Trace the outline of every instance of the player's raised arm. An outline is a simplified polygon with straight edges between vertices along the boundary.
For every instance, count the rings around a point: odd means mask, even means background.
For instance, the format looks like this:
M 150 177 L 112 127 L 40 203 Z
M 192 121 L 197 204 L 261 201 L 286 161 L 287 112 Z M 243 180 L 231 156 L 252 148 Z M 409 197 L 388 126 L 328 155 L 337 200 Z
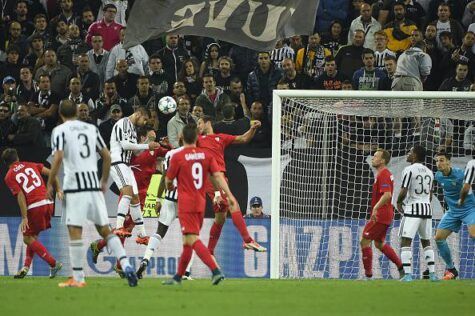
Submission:
M 233 142 L 233 144 L 245 144 L 250 142 L 254 136 L 257 130 L 261 125 L 261 122 L 257 120 L 253 120 L 251 123 L 250 129 L 245 133 L 236 137 Z

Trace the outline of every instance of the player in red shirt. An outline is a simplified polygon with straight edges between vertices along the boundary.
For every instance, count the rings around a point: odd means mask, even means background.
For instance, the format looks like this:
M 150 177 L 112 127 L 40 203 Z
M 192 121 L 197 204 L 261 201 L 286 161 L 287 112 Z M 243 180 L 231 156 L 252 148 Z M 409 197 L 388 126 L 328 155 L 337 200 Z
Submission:
M 181 255 L 176 275 L 171 279 L 162 283 L 168 285 L 180 284 L 188 264 L 191 258 L 193 250 L 210 269 L 212 272 L 212 284 L 217 285 L 224 277 L 207 247 L 203 244 L 199 238 L 199 233 L 203 222 L 206 200 L 206 182 L 208 178 L 219 188 L 225 192 L 229 203 L 229 208 L 233 210 L 237 208 L 237 203 L 229 188 L 215 159 L 211 153 L 205 149 L 196 147 L 196 143 L 198 135 L 196 125 L 186 125 L 183 129 L 183 133 L 184 149 L 174 154 L 171 160 L 170 165 L 167 171 L 165 181 L 167 189 L 171 191 L 175 189 L 172 181 L 176 178 L 178 185 L 178 216 L 180 223 L 183 236 L 183 251 Z
M 387 231 L 393 219 L 394 215 L 393 207 L 391 203 L 393 188 L 393 176 L 390 171 L 386 167 L 390 160 L 390 156 L 389 152 L 383 149 L 378 149 L 375 153 L 372 159 L 372 165 L 377 171 L 376 179 L 373 185 L 371 205 L 371 216 L 364 228 L 362 237 L 360 242 L 362 253 L 362 257 L 366 278 L 372 278 L 372 257 L 373 257 L 371 245 L 372 241 L 374 241 L 375 246 L 398 267 L 400 273 L 404 274 L 402 263 L 400 259 L 392 247 L 385 242 Z
M 61 263 L 56 261 L 43 244 L 38 239 L 39 233 L 51 227 L 50 220 L 54 210 L 54 202 L 47 198 L 47 190 L 42 175 L 49 176 L 50 170 L 40 163 L 26 162 L 20 162 L 17 151 L 12 148 L 6 148 L 2 154 L 2 159 L 9 168 L 4 180 L 6 184 L 11 191 L 17 198 L 22 218 L 20 228 L 23 234 L 23 241 L 27 246 L 26 251 L 26 255 L 23 268 L 13 278 L 23 278 L 27 275 L 35 253 L 50 266 L 50 278 L 54 278 L 58 272 L 63 267 Z M 60 189 L 58 180 L 56 177 L 55 186 L 58 194 L 58 198 L 62 199 L 62 192 Z
M 159 143 L 164 146 L 158 148 L 153 151 L 147 150 L 142 151 L 137 155 L 132 157 L 131 162 L 131 166 L 137 183 L 141 208 L 143 210 L 148 188 L 152 175 L 156 173 L 157 161 L 157 157 L 164 157 L 171 145 L 166 141 Z M 137 128 L 137 135 L 139 142 L 143 144 L 156 140 L 156 134 L 154 130 L 147 127 Z M 97 259 L 103 248 L 107 245 L 107 241 L 104 238 L 91 243 L 90 247 L 92 254 L 92 259 L 95 264 L 97 263 Z M 124 229 L 130 233 L 131 233 L 135 225 L 129 213 L 124 223 Z M 136 242 L 139 244 L 148 244 L 148 236 L 146 237 L 137 237 Z M 115 270 L 121 277 L 125 277 L 118 261 Z M 119 237 L 123 245 L 124 245 L 126 237 Z
M 246 249 L 261 252 L 267 251 L 267 249 L 256 242 L 249 235 L 246 224 L 243 218 L 240 208 L 236 207 L 234 211 L 230 209 L 226 200 L 226 196 L 222 190 L 216 190 L 210 181 L 206 181 L 206 192 L 212 201 L 215 213 L 215 220 L 210 230 L 210 235 L 208 248 L 212 255 L 214 255 L 214 250 L 218 242 L 226 217 L 228 210 L 230 211 L 233 222 L 242 237 L 244 242 L 243 247 Z M 254 136 L 257 130 L 261 125 L 260 121 L 253 121 L 249 130 L 242 135 L 236 136 L 225 134 L 215 134 L 212 125 L 214 119 L 208 116 L 204 116 L 198 120 L 198 130 L 201 135 L 198 137 L 197 146 L 205 149 L 213 155 L 218 165 L 219 170 L 227 181 L 225 176 L 226 170 L 224 158 L 224 151 L 230 144 L 244 144 L 250 142 Z

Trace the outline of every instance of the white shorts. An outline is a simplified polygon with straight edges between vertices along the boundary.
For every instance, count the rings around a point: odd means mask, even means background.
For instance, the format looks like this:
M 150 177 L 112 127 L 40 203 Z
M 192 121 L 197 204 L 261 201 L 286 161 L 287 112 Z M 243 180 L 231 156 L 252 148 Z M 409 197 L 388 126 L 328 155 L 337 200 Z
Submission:
M 103 193 L 100 191 L 84 191 L 86 192 L 65 193 L 63 204 L 63 218 L 65 221 L 66 225 L 77 226 L 83 227 L 86 223 L 87 219 L 98 226 L 102 226 L 109 225 L 108 215 L 105 201 Z
M 432 219 L 428 218 L 408 217 L 404 216 L 401 221 L 399 229 L 399 237 L 403 237 L 407 238 L 414 239 L 417 232 L 419 235 L 420 239 L 429 240 L 432 238 Z
M 133 194 L 138 195 L 138 188 L 136 180 L 133 172 L 131 168 L 123 163 L 111 165 L 111 169 L 110 173 L 115 183 L 120 190 L 126 186 L 132 186 Z
M 173 221 L 177 216 L 177 202 L 169 201 L 171 200 L 164 199 L 163 202 L 160 212 L 160 215 L 158 219 L 159 222 L 167 226 L 170 226 Z

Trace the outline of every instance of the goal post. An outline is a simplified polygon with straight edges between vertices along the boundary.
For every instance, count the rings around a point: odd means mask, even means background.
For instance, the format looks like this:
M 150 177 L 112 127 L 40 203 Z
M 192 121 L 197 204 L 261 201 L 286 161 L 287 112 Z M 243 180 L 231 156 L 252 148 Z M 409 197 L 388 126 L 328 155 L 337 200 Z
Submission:
M 389 167 L 395 178 L 394 206 L 400 185 L 402 169 L 409 164 L 405 160 L 407 152 L 414 144 L 419 143 L 428 149 L 427 165 L 436 173 L 436 168 L 432 157 L 442 146 L 453 152 L 452 165 L 463 169 L 475 151 L 475 92 L 425 92 L 288 90 L 274 90 L 272 112 L 272 177 L 271 194 L 272 200 L 270 272 L 271 278 L 333 278 L 356 279 L 363 275 L 359 246 L 359 239 L 367 217 L 374 174 L 370 162 L 371 156 L 377 148 L 385 148 L 393 154 Z M 464 226 L 461 231 L 448 238 L 456 266 L 460 266 L 461 278 L 475 278 L 475 247 Z M 375 277 L 397 278 L 397 269 L 375 249 L 373 263 Z M 434 211 L 434 229 L 444 212 L 443 190 L 436 186 L 432 204 Z M 417 236 L 413 243 L 414 254 L 413 262 L 414 274 L 420 274 L 425 268 L 424 260 L 419 259 L 421 252 Z M 400 218 L 397 214 L 386 239 L 399 252 L 398 230 Z M 436 255 L 436 266 L 439 276 L 444 268 L 443 260 Z

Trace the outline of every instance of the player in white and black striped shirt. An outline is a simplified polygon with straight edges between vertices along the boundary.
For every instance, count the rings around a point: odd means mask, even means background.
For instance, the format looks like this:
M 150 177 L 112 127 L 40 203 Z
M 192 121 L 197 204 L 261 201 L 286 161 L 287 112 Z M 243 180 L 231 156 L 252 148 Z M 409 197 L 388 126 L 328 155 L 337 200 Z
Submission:
M 389 55 L 396 57 L 396 54 L 392 51 L 388 49 L 387 50 L 388 37 L 385 32 L 381 30 L 382 31 L 379 31 L 375 32 L 374 36 L 375 46 L 374 55 L 375 53 L 375 67 L 381 69 L 379 70 L 384 70 L 385 68 L 385 64 L 384 59 Z
M 412 281 L 412 241 L 418 232 L 423 248 L 424 256 L 429 272 L 428 276 L 433 281 L 438 280 L 435 274 L 435 255 L 430 243 L 430 239 L 432 236 L 432 210 L 431 206 L 432 194 L 432 189 L 434 177 L 433 172 L 423 164 L 427 155 L 425 148 L 419 145 L 415 145 L 410 151 L 406 160 L 412 164 L 403 170 L 403 181 L 397 201 L 397 208 L 404 216 L 401 222 L 399 234 L 401 238 L 401 259 L 405 274 L 402 281 Z
M 471 189 L 473 182 L 474 184 L 475 178 L 475 159 L 472 159 L 467 163 L 464 174 L 464 184 L 460 193 L 460 198 L 458 202 L 458 205 L 463 205 L 465 200 Z
M 285 43 L 285 40 L 279 40 L 276 44 L 275 49 L 273 49 L 270 53 L 270 59 L 274 64 L 277 68 L 282 68 L 282 63 L 284 59 L 288 58 L 292 60 L 294 60 L 295 53 L 294 50 Z
M 123 228 L 126 215 L 129 211 L 138 231 L 137 243 L 147 244 L 148 240 L 144 227 L 137 185 L 133 172 L 129 165 L 132 156 L 134 152 L 144 150 L 154 150 L 161 146 L 156 142 L 151 142 L 147 144 L 138 144 L 137 138 L 136 127 L 145 126 L 150 117 L 150 111 L 143 107 L 139 107 L 133 114 L 117 121 L 112 130 L 110 142 L 111 154 L 112 161 L 111 166 L 111 176 L 119 189 L 121 194 L 121 198 L 118 204 L 117 221 L 115 233 L 121 237 L 127 237 L 132 234 Z

